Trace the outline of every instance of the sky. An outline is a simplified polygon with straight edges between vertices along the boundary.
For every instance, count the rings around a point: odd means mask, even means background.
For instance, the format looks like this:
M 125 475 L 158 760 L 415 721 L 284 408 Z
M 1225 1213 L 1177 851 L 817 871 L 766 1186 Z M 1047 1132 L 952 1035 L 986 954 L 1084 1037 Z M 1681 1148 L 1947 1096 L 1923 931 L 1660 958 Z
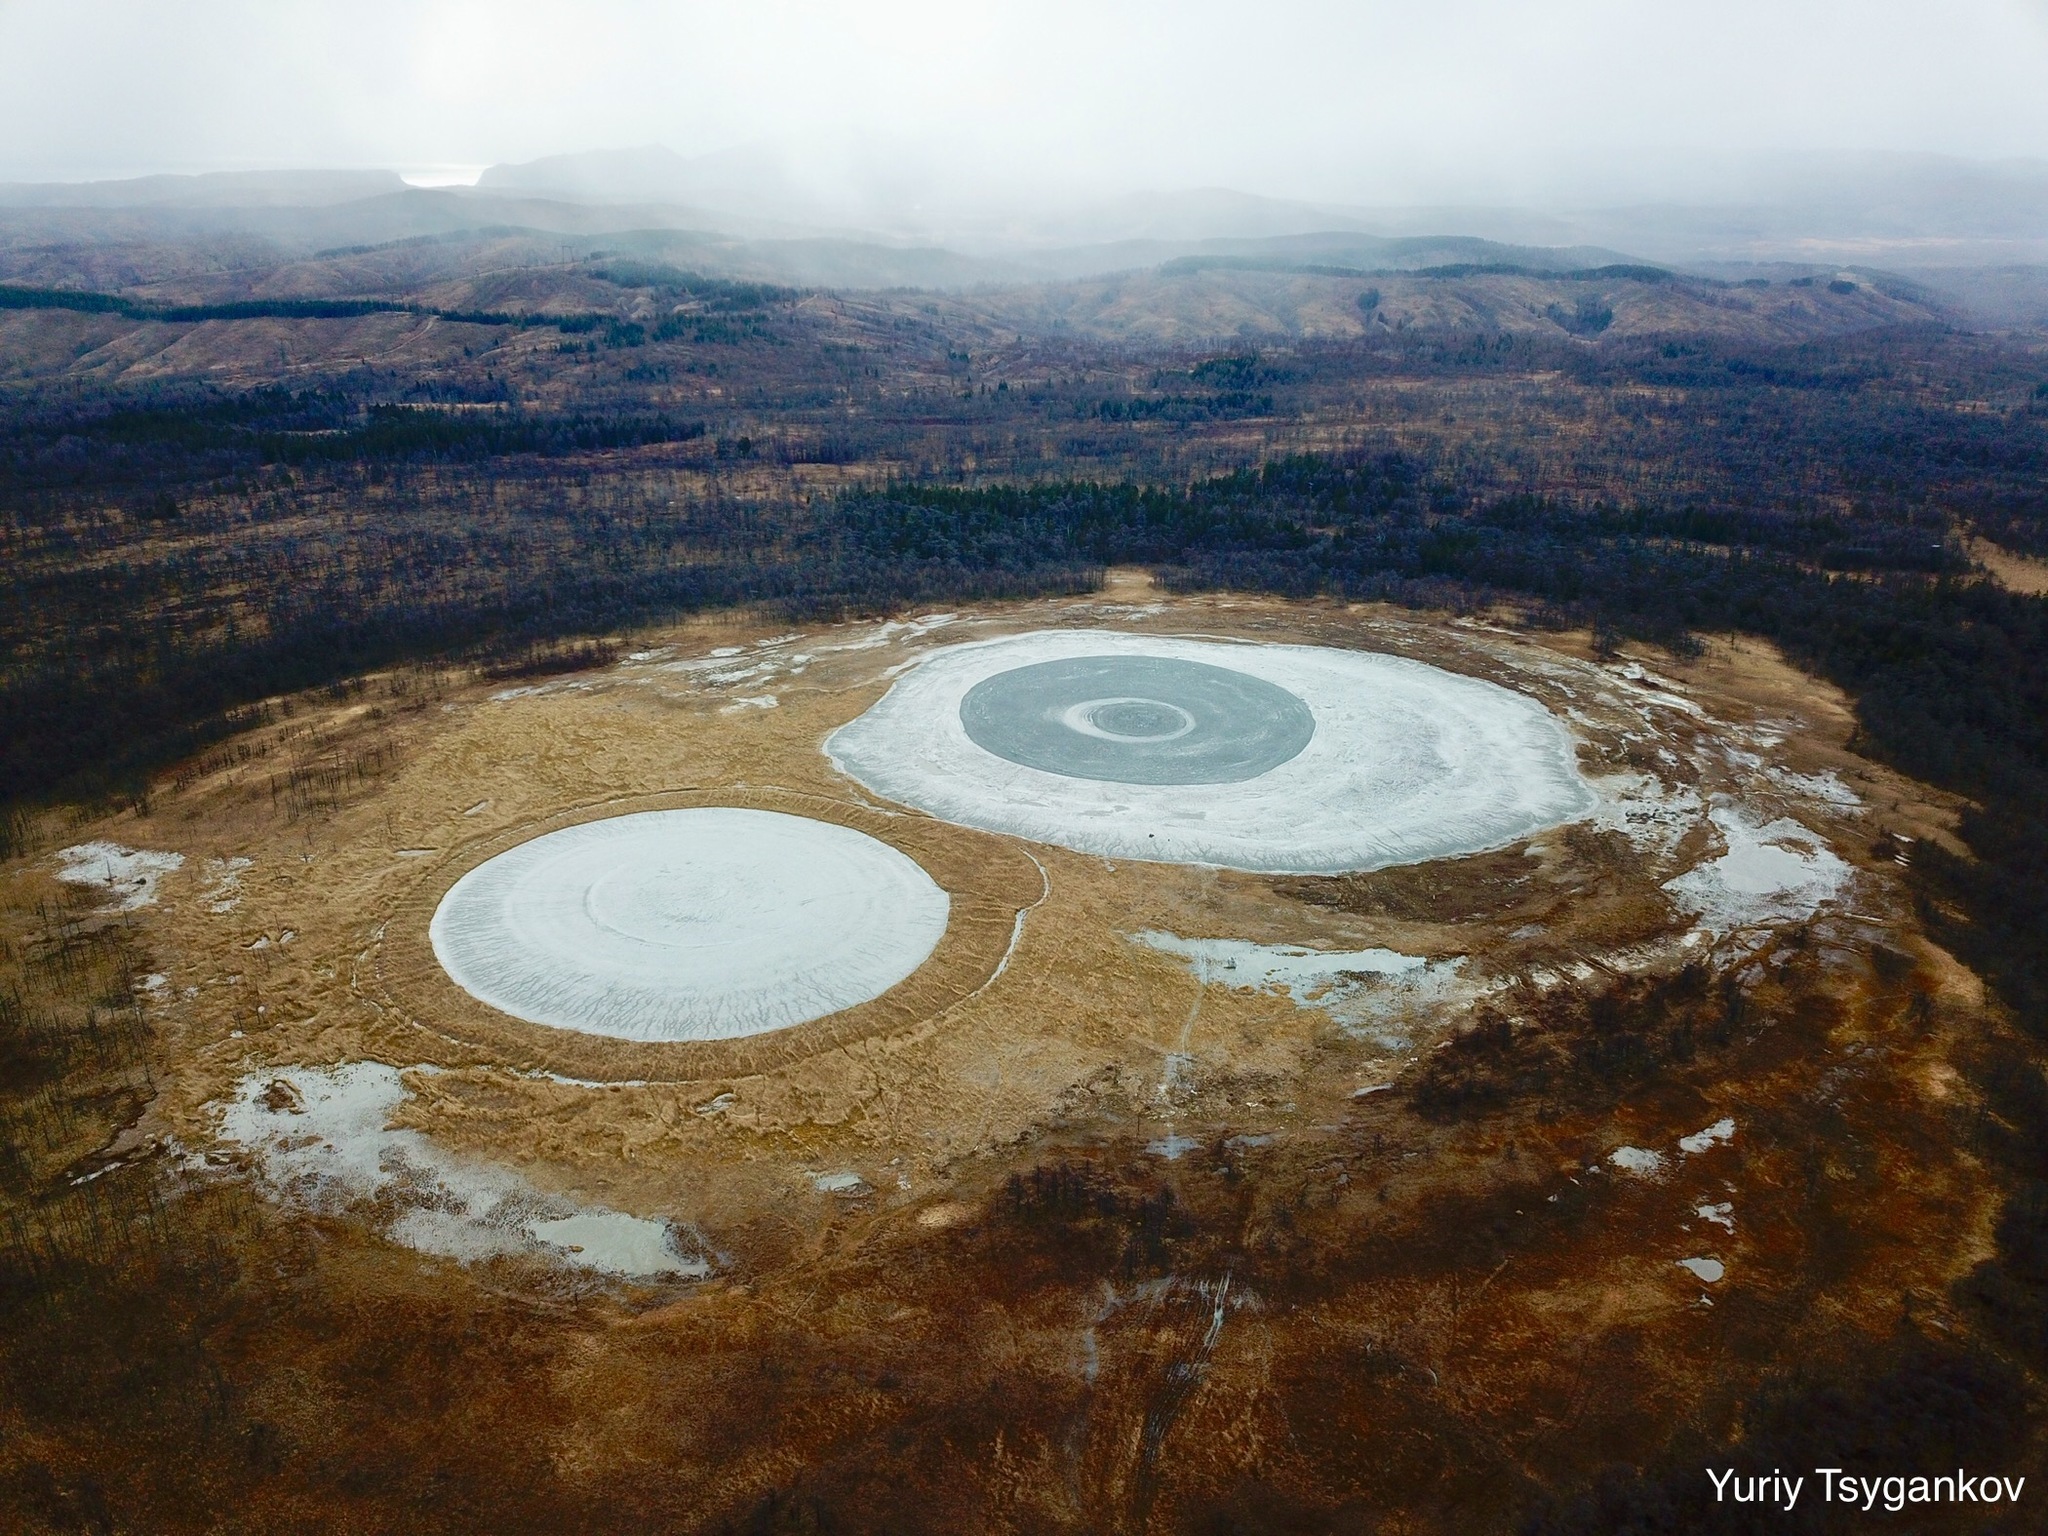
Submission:
M 725 4 L 535 0 L 0 0 L 0 179 L 58 180 L 225 168 L 379 166 L 459 178 L 488 163 L 655 142 L 688 155 L 771 141 L 830 165 L 849 149 L 923 174 L 1051 194 L 1219 185 L 1277 195 L 1358 201 L 1424 201 L 1672 191 L 1763 154 L 1886 151 L 2048 159 L 2048 0 L 1720 0 L 1715 6 L 1621 0 L 1175 0 L 868 0 L 728 0 Z

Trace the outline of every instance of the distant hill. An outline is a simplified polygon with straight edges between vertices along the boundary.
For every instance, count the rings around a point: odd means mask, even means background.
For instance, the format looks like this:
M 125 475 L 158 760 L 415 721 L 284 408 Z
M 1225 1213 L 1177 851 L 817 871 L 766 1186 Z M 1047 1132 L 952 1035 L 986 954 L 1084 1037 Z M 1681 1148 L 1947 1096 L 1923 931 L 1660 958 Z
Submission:
M 1353 276 L 1274 266 L 1175 263 L 1148 272 L 1017 288 L 973 298 L 973 306 L 995 324 L 1133 345 L 1188 345 L 1226 341 L 1340 340 L 1403 332 L 1570 337 L 1589 343 L 1636 337 L 1691 337 L 1750 342 L 1792 342 L 1885 327 L 1949 323 L 1956 317 L 1943 301 L 1925 289 L 1886 274 L 1840 272 L 1776 282 L 1721 283 L 1629 263 L 1572 271 L 1471 263 Z
M 101 209 L 180 209 L 209 210 L 326 207 L 404 191 L 407 185 L 395 170 L 285 170 L 150 176 L 130 179 L 76 183 L 0 183 L 0 208 Z

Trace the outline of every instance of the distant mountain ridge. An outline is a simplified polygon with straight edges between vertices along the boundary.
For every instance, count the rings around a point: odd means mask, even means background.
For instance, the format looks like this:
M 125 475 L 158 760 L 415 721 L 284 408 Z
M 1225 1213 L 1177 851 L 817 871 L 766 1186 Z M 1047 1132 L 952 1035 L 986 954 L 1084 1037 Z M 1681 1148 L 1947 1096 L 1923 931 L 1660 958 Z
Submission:
M 342 204 L 406 190 L 404 179 L 394 170 L 319 170 L 315 169 L 169 174 L 77 183 L 0 183 L 0 208 L 207 209 L 315 207 Z
M 1989 325 L 2048 323 L 2048 162 L 1982 164 L 1923 157 L 1863 157 L 1766 184 L 1723 186 L 1719 201 L 1568 210 L 1494 207 L 1369 208 L 1294 200 L 1211 187 L 1012 206 L 959 200 L 943 185 L 922 205 L 918 164 L 877 168 L 850 153 L 843 180 L 763 145 L 692 157 L 645 145 L 488 167 L 474 187 L 412 188 L 394 170 L 268 170 L 78 183 L 0 185 L 0 280 L 97 288 L 150 282 L 154 274 L 284 263 L 411 240 L 511 241 L 541 260 L 567 260 L 601 247 L 637 252 L 716 274 L 812 287 L 953 289 L 1086 280 L 1165 267 L 1370 272 L 1440 266 L 1514 267 L 1541 274 L 1645 263 L 1728 278 L 1887 269 L 1917 279 Z

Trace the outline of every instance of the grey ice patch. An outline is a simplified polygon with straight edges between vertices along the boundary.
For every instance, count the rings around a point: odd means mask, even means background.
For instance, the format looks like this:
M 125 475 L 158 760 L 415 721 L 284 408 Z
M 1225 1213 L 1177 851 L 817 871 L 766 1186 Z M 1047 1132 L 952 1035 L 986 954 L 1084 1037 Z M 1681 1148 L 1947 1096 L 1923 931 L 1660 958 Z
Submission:
M 959 707 L 962 724 L 973 742 L 1004 760 L 1070 777 L 1147 785 L 1236 783 L 1257 777 L 1299 755 L 1315 734 L 1315 719 L 1305 703 L 1284 688 L 1238 671 L 1182 659 L 1127 654 L 1070 657 L 1015 668 L 987 678 L 970 689 Z

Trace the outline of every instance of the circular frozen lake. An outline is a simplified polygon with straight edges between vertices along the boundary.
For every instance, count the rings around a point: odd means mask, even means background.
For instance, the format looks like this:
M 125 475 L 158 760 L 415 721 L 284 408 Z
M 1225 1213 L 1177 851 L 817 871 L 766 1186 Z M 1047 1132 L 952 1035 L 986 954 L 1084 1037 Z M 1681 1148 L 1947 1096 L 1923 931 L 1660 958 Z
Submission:
M 428 932 L 436 958 L 458 986 L 495 1009 L 535 1024 L 638 1041 L 705 1041 L 751 1036 L 813 1020 L 876 998 L 911 974 L 932 952 L 947 928 L 950 898 L 914 860 L 887 844 L 846 826 L 775 812 L 733 808 L 700 808 L 627 814 L 546 833 L 488 860 L 458 879 L 438 905 Z
M 1314 735 L 1315 719 L 1305 704 L 1289 691 L 1242 672 L 1200 662 L 1158 656 L 1109 654 L 1061 658 L 999 672 L 972 686 L 960 704 L 961 723 L 971 741 L 1000 758 L 1060 775 L 1114 782 L 1152 785 L 1233 783 L 1256 777 L 1296 756 Z
M 898 680 L 878 704 L 828 737 L 825 748 L 837 768 L 881 795 L 957 823 L 1112 857 L 1215 865 L 1271 873 L 1338 873 L 1494 849 L 1588 812 L 1595 799 L 1578 772 L 1570 732 L 1537 700 L 1489 682 L 1386 654 L 1308 646 L 1245 644 L 1095 631 L 1051 631 L 936 649 Z

